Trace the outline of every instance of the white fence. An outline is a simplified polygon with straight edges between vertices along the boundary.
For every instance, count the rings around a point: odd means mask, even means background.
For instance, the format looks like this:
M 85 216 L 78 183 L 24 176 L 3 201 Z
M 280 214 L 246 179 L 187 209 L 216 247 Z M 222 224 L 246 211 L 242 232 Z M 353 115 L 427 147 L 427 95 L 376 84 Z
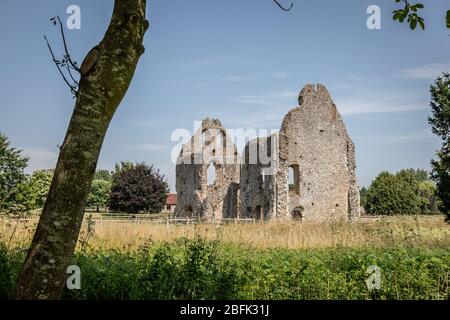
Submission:
M 84 222 L 88 222 L 88 218 L 96 223 L 134 223 L 139 224 L 143 223 L 166 224 L 174 224 L 178 225 L 185 224 L 185 225 L 207 223 L 217 224 L 242 223 L 256 223 L 256 219 L 228 218 L 214 219 L 210 221 L 207 221 L 196 218 L 159 218 L 140 216 L 119 215 L 110 216 L 92 217 L 93 218 L 85 217 Z M 39 218 L 20 218 L 15 220 L 17 221 L 30 222 L 38 222 Z

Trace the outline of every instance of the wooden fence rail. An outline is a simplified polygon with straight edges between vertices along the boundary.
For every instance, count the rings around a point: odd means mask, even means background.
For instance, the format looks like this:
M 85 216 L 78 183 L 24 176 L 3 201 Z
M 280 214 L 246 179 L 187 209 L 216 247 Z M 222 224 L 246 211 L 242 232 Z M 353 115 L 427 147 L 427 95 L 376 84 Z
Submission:
M 164 219 L 158 218 L 141 217 L 119 216 L 113 217 L 110 216 L 106 217 L 100 217 L 90 218 L 90 220 L 96 223 L 134 223 L 138 224 L 143 223 L 166 224 L 183 224 L 190 225 L 188 224 L 210 223 L 215 224 L 236 223 L 256 223 L 256 219 L 232 218 L 227 218 L 215 219 L 211 221 L 205 221 L 200 219 L 192 218 L 168 218 Z M 38 222 L 39 218 L 18 218 L 13 220 L 17 221 L 26 222 Z M 84 222 L 87 222 L 89 219 L 88 217 L 84 218 Z

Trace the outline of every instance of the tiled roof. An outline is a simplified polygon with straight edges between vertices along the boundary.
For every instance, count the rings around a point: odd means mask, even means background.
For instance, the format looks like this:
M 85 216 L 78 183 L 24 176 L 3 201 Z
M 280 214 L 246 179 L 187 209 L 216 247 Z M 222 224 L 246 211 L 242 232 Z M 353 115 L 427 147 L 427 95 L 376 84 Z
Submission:
M 171 194 L 168 194 L 166 201 L 166 205 L 176 205 L 177 203 L 177 194 L 169 193 Z

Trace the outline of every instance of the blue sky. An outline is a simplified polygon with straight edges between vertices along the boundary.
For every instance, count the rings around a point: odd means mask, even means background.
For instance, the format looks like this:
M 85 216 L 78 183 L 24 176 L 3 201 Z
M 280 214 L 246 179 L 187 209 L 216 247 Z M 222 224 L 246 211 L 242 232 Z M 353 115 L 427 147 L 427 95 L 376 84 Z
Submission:
M 219 118 L 225 128 L 279 129 L 283 117 L 296 103 L 299 90 L 307 83 L 321 83 L 327 86 L 357 147 L 357 173 L 360 185 L 367 185 L 382 170 L 395 171 L 409 167 L 430 169 L 429 163 L 440 143 L 431 133 L 427 121 L 429 113 L 429 86 L 441 71 L 450 71 L 450 38 L 443 21 L 445 11 L 450 8 L 447 0 L 421 1 L 426 5 L 423 13 L 427 26 L 426 31 L 411 32 L 407 26 L 394 23 L 390 13 L 399 6 L 392 0 L 294 1 L 294 7 L 290 13 L 281 12 L 270 0 L 148 0 L 149 29 L 145 41 L 146 51 L 141 59 L 131 87 L 112 121 L 99 159 L 99 168 L 113 169 L 115 163 L 121 160 L 142 161 L 153 164 L 165 173 L 172 188 L 174 184 L 174 167 L 171 160 L 171 150 L 178 142 L 170 140 L 173 130 L 183 127 L 193 132 L 194 122 L 209 116 Z M 15 146 L 22 148 L 31 159 L 28 171 L 54 166 L 73 108 L 74 100 L 51 61 L 43 37 L 46 33 L 56 51 L 62 53 L 58 31 L 48 20 L 57 13 L 65 20 L 67 6 L 75 4 L 81 7 L 81 30 L 66 30 L 72 56 L 80 63 L 89 49 L 100 41 L 109 22 L 113 0 L 83 1 L 44 0 L 37 2 L 14 0 L 0 0 L 0 37 L 2 41 L 0 83 L 0 131 L 7 135 Z M 382 30 L 371 30 L 366 27 L 367 7 L 374 4 L 381 7 Z

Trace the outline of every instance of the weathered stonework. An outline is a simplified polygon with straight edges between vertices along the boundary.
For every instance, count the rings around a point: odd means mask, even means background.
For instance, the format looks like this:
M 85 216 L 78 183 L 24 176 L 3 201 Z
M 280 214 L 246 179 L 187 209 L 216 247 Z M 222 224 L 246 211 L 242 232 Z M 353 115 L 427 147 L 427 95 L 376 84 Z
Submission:
M 227 136 L 219 120 L 207 118 L 202 122 L 202 126 L 194 135 L 188 143 L 184 145 L 177 160 L 176 173 L 177 206 L 175 212 L 175 217 L 187 217 L 198 218 L 207 221 L 224 217 L 238 217 L 238 203 L 240 164 L 239 156 L 235 145 Z M 208 170 L 209 166 L 214 166 L 216 178 L 213 184 L 208 185 Z
M 289 111 L 283 120 L 280 132 L 269 137 L 255 139 L 246 144 L 241 162 L 237 155 L 236 147 L 232 143 L 233 157 L 226 159 L 227 155 L 223 155 L 226 164 L 221 166 L 216 164 L 217 179 L 213 186 L 206 185 L 206 171 L 209 164 L 218 162 L 214 157 L 214 153 L 208 143 L 202 148 L 200 153 L 190 152 L 192 143 L 207 129 L 213 128 L 222 133 L 225 142 L 229 140 L 218 120 L 205 119 L 201 128 L 183 149 L 187 150 L 179 159 L 198 156 L 204 160 L 201 164 L 177 164 L 177 191 L 180 200 L 176 214 L 180 216 L 191 215 L 206 219 L 217 218 L 249 218 L 265 220 L 275 219 L 296 220 L 356 219 L 360 217 L 359 191 L 355 174 L 355 147 L 347 133 L 344 123 L 326 88 L 320 85 L 305 85 L 299 96 L 299 106 Z M 293 181 L 289 184 L 289 170 Z M 214 139 L 209 142 L 214 146 Z

